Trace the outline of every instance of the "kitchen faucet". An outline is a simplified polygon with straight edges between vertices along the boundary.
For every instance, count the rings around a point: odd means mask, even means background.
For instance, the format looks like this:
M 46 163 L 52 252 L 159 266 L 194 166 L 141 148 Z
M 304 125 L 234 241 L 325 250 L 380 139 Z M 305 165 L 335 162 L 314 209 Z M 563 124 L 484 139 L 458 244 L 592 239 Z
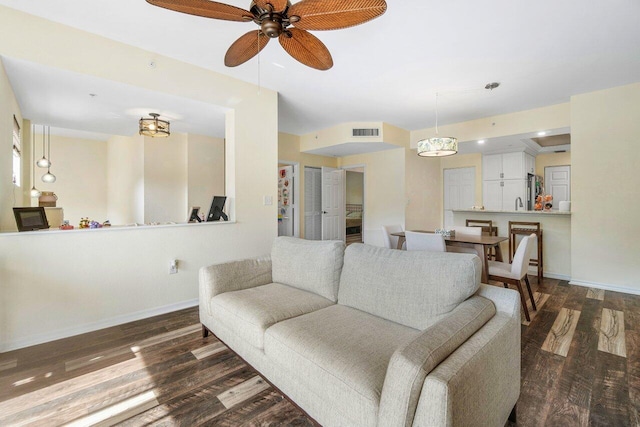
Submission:
M 521 197 L 517 197 L 515 200 L 515 211 L 518 211 L 518 206 L 522 208 L 523 206 L 522 198 Z

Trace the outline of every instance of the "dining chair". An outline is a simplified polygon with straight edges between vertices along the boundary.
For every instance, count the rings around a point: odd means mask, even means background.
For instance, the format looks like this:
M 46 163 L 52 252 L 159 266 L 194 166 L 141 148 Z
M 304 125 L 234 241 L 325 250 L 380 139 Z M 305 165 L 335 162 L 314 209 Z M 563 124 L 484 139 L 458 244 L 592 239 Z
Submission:
M 442 252 L 446 252 L 446 246 L 444 237 L 440 234 L 405 231 L 406 241 L 406 247 L 407 251 L 423 251 Z
M 482 228 L 478 227 L 454 226 L 448 228 L 455 231 L 455 237 L 468 236 L 476 236 L 480 237 L 482 234 Z M 446 247 L 448 252 L 463 253 L 467 253 L 478 254 L 474 248 L 461 246 L 450 245 Z
M 466 219 L 465 226 L 470 227 L 480 227 L 482 230 L 482 235 L 493 236 L 498 236 L 498 229 L 493 224 L 493 220 L 486 220 Z M 488 260 L 494 260 L 497 258 L 496 251 L 495 247 L 491 247 L 488 252 Z
M 530 318 L 525 296 L 522 287 L 523 279 L 531 300 L 533 311 L 537 309 L 527 274 L 528 270 L 529 262 L 533 252 L 536 239 L 536 234 L 531 234 L 522 238 L 514 255 L 512 264 L 503 262 L 493 261 L 488 261 L 488 279 L 500 282 L 507 288 L 509 284 L 515 285 L 519 291 L 526 320 L 530 322 Z
M 384 238 L 386 248 L 393 249 L 397 249 L 397 247 L 399 236 L 392 236 L 391 233 L 403 232 L 403 229 L 401 225 L 384 225 L 382 226 Z M 406 240 L 403 244 L 402 249 L 406 249 Z

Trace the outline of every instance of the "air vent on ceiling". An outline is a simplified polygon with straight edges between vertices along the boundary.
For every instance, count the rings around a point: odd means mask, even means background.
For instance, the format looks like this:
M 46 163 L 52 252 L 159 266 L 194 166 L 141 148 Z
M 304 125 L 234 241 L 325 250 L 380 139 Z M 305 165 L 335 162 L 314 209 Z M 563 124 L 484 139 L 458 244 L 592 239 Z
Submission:
M 355 137 L 375 137 L 379 136 L 379 129 L 377 128 L 363 128 L 359 129 L 352 129 L 352 136 Z

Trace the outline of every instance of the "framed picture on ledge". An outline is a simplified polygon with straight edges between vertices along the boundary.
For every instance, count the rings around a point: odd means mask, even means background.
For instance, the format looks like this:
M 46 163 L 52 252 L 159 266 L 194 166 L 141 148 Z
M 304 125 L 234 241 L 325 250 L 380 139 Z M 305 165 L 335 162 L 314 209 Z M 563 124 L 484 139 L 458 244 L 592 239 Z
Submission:
M 23 207 L 15 208 L 14 206 L 13 210 L 19 232 L 43 229 L 48 229 L 49 225 L 46 216 L 44 207 Z

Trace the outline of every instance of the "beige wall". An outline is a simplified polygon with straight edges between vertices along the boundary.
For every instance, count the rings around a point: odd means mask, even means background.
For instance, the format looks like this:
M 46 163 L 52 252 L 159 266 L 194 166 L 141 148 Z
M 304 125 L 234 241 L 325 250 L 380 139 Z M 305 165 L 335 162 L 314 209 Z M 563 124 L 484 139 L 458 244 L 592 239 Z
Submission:
M 111 136 L 107 143 L 107 218 L 113 225 L 120 225 L 138 223 L 144 223 L 144 136 L 135 135 L 131 137 Z
M 206 217 L 214 195 L 225 195 L 224 161 L 225 153 L 224 139 L 192 134 L 187 134 L 188 164 L 188 206 L 201 206 L 201 211 Z
M 383 122 L 351 122 L 339 124 L 333 127 L 305 134 L 300 137 L 300 149 L 304 152 L 315 149 L 322 148 L 347 143 L 376 143 L 383 142 L 401 147 L 408 147 L 410 133 L 406 130 Z M 352 131 L 355 128 L 376 128 L 380 129 L 380 134 L 376 137 L 352 137 Z
M 363 195 L 364 187 L 363 172 L 348 171 L 347 169 L 346 174 L 346 204 L 363 204 Z
M 2 294 L 0 312 L 0 352 L 113 325 L 197 304 L 198 292 L 198 271 L 203 265 L 268 254 L 277 232 L 276 205 L 263 205 L 264 196 L 277 197 L 276 171 L 278 152 L 277 116 L 277 93 L 264 88 L 259 93 L 256 86 L 198 67 L 0 6 L 0 28 L 12 37 L 0 37 L 0 54 L 111 80 L 230 108 L 226 115 L 225 130 L 226 147 L 225 166 L 227 172 L 225 185 L 233 223 L 172 226 L 116 228 L 112 229 L 0 234 L 0 251 L 3 255 L 0 276 Z M 12 107 L 5 85 L 0 96 L 0 111 L 10 111 Z M 179 274 L 168 275 L 169 261 L 178 259 Z M 156 62 L 156 68 L 150 69 L 147 64 L 151 58 Z M 0 162 L 7 157 L 0 153 Z M 261 127 L 254 126 L 259 119 Z
M 0 57 L 0 231 L 12 231 L 17 229 L 12 209 L 14 205 L 14 198 L 18 201 L 17 206 L 22 205 L 23 196 L 21 188 L 14 188 L 12 181 L 13 168 L 12 164 L 12 148 L 13 116 L 15 115 L 19 123 L 23 123 L 21 113 L 12 88 L 6 74 L 4 67 Z M 23 166 L 26 160 L 23 157 Z M 23 186 L 28 184 L 23 182 Z
M 571 258 L 573 282 L 608 286 L 640 293 L 640 245 L 637 240 L 640 235 L 640 200 L 639 196 L 640 178 L 638 167 L 640 159 L 640 82 L 630 85 L 571 97 L 572 169 L 572 250 Z
M 45 183 L 40 180 L 41 176 L 46 173 L 46 169 L 35 168 L 37 188 L 42 191 L 52 191 L 58 196 L 57 207 L 62 207 L 64 211 L 64 219 L 77 226 L 82 217 L 87 217 L 92 220 L 103 222 L 108 219 L 107 212 L 107 141 L 75 138 L 51 135 L 51 171 L 57 178 L 55 183 Z M 36 151 L 38 159 L 42 157 L 42 135 L 36 126 Z M 37 206 L 37 199 L 33 199 L 33 205 Z
M 144 137 L 144 223 L 161 222 L 182 222 L 186 220 L 188 206 L 187 197 L 188 178 L 187 167 L 187 135 L 174 133 L 166 138 L 160 138 Z
M 360 155 L 347 156 L 339 159 L 339 167 L 360 166 L 364 165 L 364 172 L 365 176 L 364 191 L 363 239 L 364 243 L 379 246 L 384 246 L 382 226 L 396 224 L 404 226 L 405 218 L 405 148 L 401 148 Z
M 421 157 L 416 154 L 416 150 L 406 149 L 405 153 L 406 171 L 406 194 L 405 225 L 407 230 L 433 230 L 442 226 L 443 220 L 443 186 L 441 164 L 443 159 L 437 158 Z
M 570 151 L 562 153 L 545 153 L 539 154 L 536 158 L 536 174 L 544 178 L 545 174 L 545 167 L 571 165 L 571 153 Z
M 337 158 L 308 154 L 300 152 L 300 136 L 280 132 L 278 135 L 278 160 L 286 162 L 298 162 L 300 167 L 299 172 L 299 198 L 299 207 L 300 237 L 304 238 L 304 184 L 304 170 L 305 166 L 314 167 L 330 167 L 334 168 L 338 167 L 338 160 Z M 277 169 L 274 167 L 273 180 L 277 183 Z

